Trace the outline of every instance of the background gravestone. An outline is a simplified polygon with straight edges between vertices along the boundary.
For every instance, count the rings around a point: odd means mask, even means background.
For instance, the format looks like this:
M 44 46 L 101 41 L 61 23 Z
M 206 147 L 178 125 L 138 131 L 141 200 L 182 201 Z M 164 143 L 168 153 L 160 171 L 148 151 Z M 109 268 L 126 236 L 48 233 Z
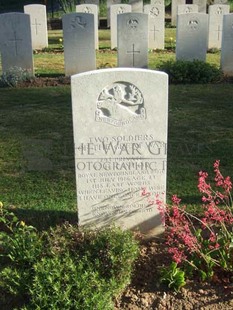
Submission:
M 113 49 L 117 47 L 117 18 L 118 14 L 128 13 L 131 12 L 131 6 L 127 4 L 119 4 L 117 5 L 113 5 L 110 7 L 111 23 L 111 49 Z
M 62 19 L 63 28 L 64 48 L 65 69 L 65 73 L 67 76 L 81 72 L 92 70 L 96 69 L 95 43 L 94 20 L 94 15 L 87 13 L 71 13 L 69 14 L 65 14 Z
M 1 51 L 2 71 L 6 72 L 10 69 L 15 68 L 15 70 L 20 69 L 26 70 L 30 75 L 34 75 L 33 68 L 33 56 L 31 36 L 30 17 L 28 14 L 20 13 L 6 13 L 4 14 L 0 14 L 0 47 Z
M 214 0 L 214 4 L 228 4 L 228 0 Z
M 181 14 L 194 13 L 198 13 L 198 6 L 193 4 L 186 4 L 184 5 L 178 5 L 177 10 L 177 15 Z
M 199 5 L 198 6 L 198 12 L 201 13 L 206 13 L 207 11 L 207 0 L 193 0 L 193 4 Z
M 82 4 L 94 4 L 98 6 L 99 8 L 99 0 L 84 0 L 80 1 L 81 3 Z
M 160 5 L 154 4 L 156 5 L 145 5 L 144 8 L 144 13 L 148 14 L 148 36 L 149 38 L 148 47 L 152 49 L 164 49 L 165 26 L 165 9 L 164 5 Z
M 35 49 L 42 49 L 46 47 L 48 47 L 48 37 L 47 24 L 46 7 L 45 5 L 33 4 L 31 5 L 25 5 L 24 8 L 24 12 L 30 15 L 31 28 L 32 42 L 32 48 Z
M 94 4 L 81 4 L 76 6 L 76 12 L 79 12 L 93 14 L 94 16 L 94 24 L 95 42 L 95 49 L 98 50 L 99 48 L 98 31 L 98 26 L 99 22 L 98 15 L 98 6 Z
M 129 6 L 130 4 L 132 8 L 132 12 L 142 13 L 143 11 L 143 0 L 129 0 L 128 2 Z
M 107 0 L 107 27 L 109 28 L 111 24 L 111 7 L 112 5 L 116 5 L 121 4 L 121 0 Z
M 168 77 L 166 73 L 142 69 L 104 69 L 76 75 L 71 77 L 72 94 L 73 132 L 74 132 L 76 177 L 79 225 L 86 225 L 92 228 L 115 224 L 124 229 L 138 229 L 142 232 L 152 236 L 162 232 L 163 228 L 158 210 L 155 205 L 150 205 L 148 198 L 141 195 L 141 191 L 144 187 L 152 193 L 153 198 L 156 194 L 164 202 L 166 195 L 166 160 L 168 101 Z
M 208 48 L 216 48 L 220 49 L 221 48 L 222 36 L 222 30 L 223 16 L 224 14 L 228 14 L 231 6 L 227 5 L 216 4 L 214 5 L 210 5 L 209 8 L 209 31 L 208 44 Z
M 178 5 L 183 5 L 185 4 L 185 0 L 172 0 L 171 7 L 171 24 L 175 26 L 176 25 L 177 13 L 177 9 Z
M 148 15 L 143 13 L 125 13 L 117 15 L 117 35 L 118 59 L 118 67 L 128 67 L 147 68 L 148 64 Z
M 152 5 L 165 5 L 164 0 L 151 0 L 150 3 Z
M 222 38 L 221 55 L 220 66 L 224 73 L 228 75 L 233 76 L 233 26 L 232 28 L 233 22 L 233 13 L 229 14 L 227 14 L 223 16 L 223 25 Z
M 177 21 L 176 44 L 176 60 L 185 60 L 189 61 L 196 60 L 205 61 L 206 57 L 208 38 L 208 15 L 203 13 L 190 13 L 184 14 L 177 15 Z

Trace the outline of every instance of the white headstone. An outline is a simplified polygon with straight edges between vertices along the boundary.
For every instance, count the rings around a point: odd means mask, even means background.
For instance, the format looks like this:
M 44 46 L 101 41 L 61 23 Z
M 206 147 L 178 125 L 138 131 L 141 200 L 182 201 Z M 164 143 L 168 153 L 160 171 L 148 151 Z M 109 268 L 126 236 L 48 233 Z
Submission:
M 206 57 L 208 38 L 208 15 L 204 13 L 189 13 L 187 14 L 183 14 L 177 15 L 177 21 L 176 44 L 176 60 L 186 60 L 188 61 L 197 60 L 205 61 Z
M 99 2 L 101 1 L 97 0 L 81 0 L 81 2 L 80 0 L 81 4 L 94 4 L 98 6 L 99 8 Z
M 207 0 L 193 0 L 193 4 L 199 5 L 198 6 L 198 12 L 201 13 L 206 13 L 207 11 Z
M 214 0 L 214 4 L 228 4 L 228 0 Z
M 0 14 L 0 44 L 2 67 L 2 71 L 5 72 L 13 67 L 22 69 L 28 71 L 29 74 L 33 75 L 33 56 L 31 36 L 30 17 L 28 14 L 20 13 L 7 13 L 3 14 Z
M 171 7 L 171 23 L 174 27 L 176 25 L 177 15 L 177 8 L 179 5 L 183 5 L 185 4 L 185 0 L 172 0 Z
M 110 7 L 111 25 L 111 49 L 113 49 L 117 47 L 117 18 L 118 14 L 128 13 L 131 12 L 131 6 L 127 4 L 120 4 L 118 5 L 113 5 Z
M 165 5 L 164 0 L 151 0 L 150 3 L 152 5 Z
M 149 20 L 148 28 L 149 34 L 148 32 L 149 37 L 149 41 L 148 46 L 151 49 L 164 49 L 164 45 L 165 27 L 165 9 L 164 5 L 154 4 L 156 5 L 145 5 L 144 8 L 144 13 L 148 14 L 148 22 Z
M 168 77 L 166 73 L 142 69 L 104 69 L 71 76 L 73 126 L 75 150 L 75 162 L 77 193 L 79 225 L 88 226 L 93 229 L 114 224 L 124 229 L 138 229 L 149 236 L 153 236 L 163 232 L 163 227 L 158 209 L 155 205 L 151 205 L 147 198 L 141 194 L 141 189 L 145 188 L 152 193 L 152 199 L 158 195 L 164 202 L 166 195 L 166 160 L 168 101 Z
M 95 43 L 94 20 L 94 15 L 87 13 L 71 13 L 69 14 L 65 14 L 62 19 L 63 27 L 64 50 L 65 66 L 65 73 L 67 76 L 81 72 L 93 70 L 96 68 Z
M 118 49 L 118 67 L 126 67 L 147 68 L 148 64 L 148 15 L 143 13 L 125 13 L 117 15 L 117 33 L 118 41 L 117 45 Z
M 132 12 L 142 13 L 143 11 L 143 0 L 129 0 L 128 4 L 131 5 L 132 9 Z
M 30 15 L 31 26 L 32 44 L 33 49 L 42 49 L 46 47 L 48 47 L 48 36 L 47 25 L 46 6 L 44 5 L 36 4 L 33 4 L 29 5 L 25 5 L 24 8 L 24 12 Z
M 193 4 L 186 4 L 184 5 L 178 5 L 177 10 L 177 15 L 182 14 L 194 13 L 198 13 L 198 6 Z
M 222 36 L 222 31 L 223 15 L 225 14 L 229 14 L 230 9 L 229 5 L 216 4 L 214 5 L 210 5 L 209 8 L 209 33 L 208 44 L 208 48 L 216 48 L 220 49 L 221 48 Z
M 107 0 L 107 27 L 109 28 L 111 24 L 111 12 L 110 14 L 111 7 L 112 5 L 116 5 L 121 4 L 121 0 Z
M 230 76 L 233 76 L 233 13 L 229 14 L 227 14 L 223 16 L 223 26 L 222 37 L 221 56 L 221 66 L 220 66 L 224 73 Z
M 98 15 L 98 6 L 94 4 L 81 4 L 76 6 L 76 12 L 93 14 L 94 16 L 94 23 L 95 41 L 95 48 L 96 50 L 99 49 L 98 31 L 98 22 L 99 24 Z

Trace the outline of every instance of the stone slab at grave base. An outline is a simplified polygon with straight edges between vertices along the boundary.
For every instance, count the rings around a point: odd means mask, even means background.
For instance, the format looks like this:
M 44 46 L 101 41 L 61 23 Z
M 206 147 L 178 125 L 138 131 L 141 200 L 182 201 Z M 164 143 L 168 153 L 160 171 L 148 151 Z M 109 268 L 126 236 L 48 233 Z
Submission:
M 166 174 L 168 98 L 168 77 L 166 73 L 142 69 L 119 68 L 92 71 L 71 76 L 73 125 L 75 150 L 75 163 L 79 225 L 92 228 L 104 227 L 113 224 L 125 229 L 139 230 L 148 237 L 161 234 L 164 229 L 159 211 L 155 204 L 151 205 L 151 200 L 157 198 L 165 203 L 166 191 Z M 142 195 L 142 187 L 151 193 L 150 197 Z

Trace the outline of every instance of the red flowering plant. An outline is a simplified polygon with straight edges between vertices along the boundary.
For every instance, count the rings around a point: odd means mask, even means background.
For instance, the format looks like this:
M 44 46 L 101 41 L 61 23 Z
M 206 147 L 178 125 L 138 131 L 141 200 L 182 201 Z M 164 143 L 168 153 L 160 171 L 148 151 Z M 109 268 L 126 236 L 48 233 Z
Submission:
M 157 196 L 153 200 L 150 194 L 143 188 L 142 195 L 148 197 L 150 203 L 154 203 L 159 210 L 165 225 L 165 234 L 167 250 L 171 255 L 173 262 L 177 264 L 187 275 L 198 275 L 202 280 L 211 279 L 222 271 L 226 271 L 232 274 L 233 270 L 233 207 L 231 194 L 232 184 L 230 177 L 224 177 L 221 173 L 219 167 L 220 160 L 214 162 L 214 170 L 215 176 L 213 185 L 207 182 L 208 172 L 199 171 L 198 189 L 202 195 L 202 210 L 201 215 L 194 215 L 187 211 L 185 205 L 181 205 L 181 201 L 175 194 L 172 198 L 172 205 L 165 205 Z

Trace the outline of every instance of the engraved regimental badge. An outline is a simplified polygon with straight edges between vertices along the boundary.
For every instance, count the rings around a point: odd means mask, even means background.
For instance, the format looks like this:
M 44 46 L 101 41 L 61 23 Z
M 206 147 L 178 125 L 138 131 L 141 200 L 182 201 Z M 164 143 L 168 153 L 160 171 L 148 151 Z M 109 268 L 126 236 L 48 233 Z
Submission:
M 192 12 L 192 8 L 188 6 L 187 8 L 186 6 L 184 13 L 191 13 Z
M 222 7 L 218 7 L 217 11 L 216 12 L 217 15 L 222 15 L 223 14 L 223 10 Z
M 149 12 L 150 17 L 155 18 L 158 16 L 159 16 L 160 12 L 158 8 L 156 7 L 152 7 L 150 11 Z
M 125 11 L 126 10 L 122 7 L 119 7 L 117 11 L 117 14 L 123 14 Z
M 83 11 L 85 13 L 90 13 L 88 14 L 92 13 L 92 9 L 90 7 L 86 6 Z
M 120 127 L 138 120 L 142 120 L 146 118 L 146 113 L 144 105 L 144 99 L 142 94 L 140 90 L 134 85 L 130 83 L 120 81 L 116 82 L 110 86 L 105 87 L 100 94 L 98 98 L 97 103 L 95 115 L 95 120 L 98 122 L 103 122 L 108 123 L 112 125 Z
M 138 19 L 134 18 L 132 18 L 127 21 L 127 25 L 130 30 L 137 30 L 139 23 Z
M 87 24 L 87 22 L 85 18 L 83 16 L 77 15 L 71 22 L 71 28 L 82 27 L 80 28 L 85 28 Z
M 199 21 L 196 19 L 191 19 L 190 21 L 189 19 L 188 25 L 188 29 L 192 31 L 196 31 L 199 27 Z

